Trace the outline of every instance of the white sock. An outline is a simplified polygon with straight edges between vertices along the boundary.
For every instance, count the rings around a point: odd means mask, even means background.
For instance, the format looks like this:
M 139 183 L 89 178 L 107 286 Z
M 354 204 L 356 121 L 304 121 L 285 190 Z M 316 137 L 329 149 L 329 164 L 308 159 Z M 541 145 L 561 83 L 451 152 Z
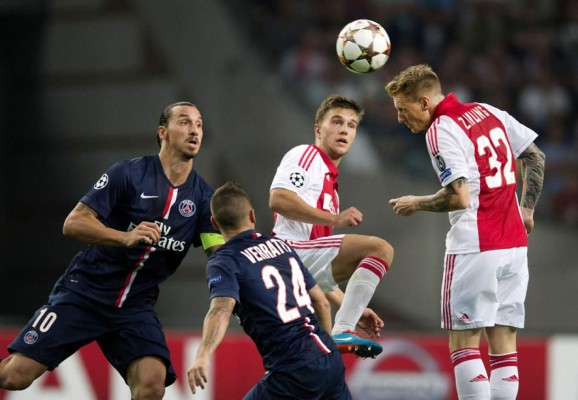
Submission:
M 355 331 L 355 328 L 364 310 L 367 306 L 373 295 L 379 282 L 386 272 L 388 268 L 387 263 L 383 260 L 376 257 L 368 256 L 362 260 L 352 275 L 347 285 L 342 303 L 335 316 L 335 322 L 333 327 L 332 334 L 337 334 L 347 330 Z
M 517 363 L 517 352 L 516 352 L 499 355 L 494 355 L 490 354 L 491 378 L 490 376 L 491 396 L 491 400 L 514 400 L 516 399 L 519 387 L 519 375 Z
M 487 373 L 484 365 L 481 359 L 481 355 L 478 348 L 465 348 L 454 351 L 451 355 L 452 362 L 454 366 L 454 374 L 458 396 L 460 400 L 490 400 L 490 385 Z

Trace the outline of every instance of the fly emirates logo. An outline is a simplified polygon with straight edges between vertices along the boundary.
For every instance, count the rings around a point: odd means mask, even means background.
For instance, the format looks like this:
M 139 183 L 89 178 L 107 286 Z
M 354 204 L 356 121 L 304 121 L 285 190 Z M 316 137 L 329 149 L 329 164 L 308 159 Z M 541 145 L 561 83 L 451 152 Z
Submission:
M 182 252 L 186 250 L 186 245 L 185 241 L 177 240 L 170 236 L 169 235 L 171 228 L 169 225 L 167 225 L 160 221 L 154 221 L 159 226 L 161 231 L 161 235 L 159 240 L 156 246 L 170 251 Z M 138 225 L 131 222 L 128 227 L 127 232 L 132 230 Z

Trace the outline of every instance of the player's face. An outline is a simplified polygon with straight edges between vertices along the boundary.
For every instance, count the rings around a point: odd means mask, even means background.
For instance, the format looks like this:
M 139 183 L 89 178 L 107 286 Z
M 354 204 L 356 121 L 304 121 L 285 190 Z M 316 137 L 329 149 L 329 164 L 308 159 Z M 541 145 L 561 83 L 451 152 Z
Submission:
M 428 129 L 431 124 L 431 114 L 427 108 L 423 107 L 423 103 L 419 99 L 415 101 L 411 101 L 406 96 L 400 95 L 393 96 L 394 105 L 397 111 L 399 123 L 404 123 L 414 134 L 425 131 Z
M 359 117 L 355 111 L 349 109 L 339 108 L 335 108 L 328 111 L 321 124 L 315 124 L 315 136 L 316 134 L 315 144 L 321 149 L 337 164 L 341 158 L 348 152 L 355 139 L 358 125 L 359 125 Z
M 167 143 L 166 144 L 173 152 L 182 154 L 186 158 L 194 158 L 198 153 L 200 149 L 203 136 L 203 126 L 201 114 L 197 108 L 189 106 L 178 106 L 173 109 L 166 128 L 164 134 Z

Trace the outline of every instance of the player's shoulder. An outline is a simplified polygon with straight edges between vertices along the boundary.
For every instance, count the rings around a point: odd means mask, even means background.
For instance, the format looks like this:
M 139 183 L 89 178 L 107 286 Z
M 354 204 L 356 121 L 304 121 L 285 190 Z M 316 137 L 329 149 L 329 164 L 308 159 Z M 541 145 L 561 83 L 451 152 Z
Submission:
M 284 158 L 284 159 L 291 158 L 295 158 L 299 157 L 304 153 L 311 147 L 313 147 L 313 145 L 309 144 L 302 144 L 295 146 L 290 149 L 285 153 Z
M 120 160 L 113 164 L 110 169 L 115 170 L 124 171 L 127 173 L 129 173 L 141 170 L 147 170 L 151 166 L 155 164 L 155 154 L 143 156 L 133 158 Z
M 313 144 L 302 144 L 294 147 L 288 151 L 285 155 L 283 159 L 282 164 L 296 164 L 303 169 L 307 170 L 315 163 L 324 163 L 323 158 L 323 153 L 318 147 Z

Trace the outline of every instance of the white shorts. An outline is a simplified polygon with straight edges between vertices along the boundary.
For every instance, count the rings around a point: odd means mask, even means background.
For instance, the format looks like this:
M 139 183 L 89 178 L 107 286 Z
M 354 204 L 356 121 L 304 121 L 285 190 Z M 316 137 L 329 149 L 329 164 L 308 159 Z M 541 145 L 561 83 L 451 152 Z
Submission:
M 524 305 L 529 278 L 527 256 L 527 246 L 517 248 L 505 249 L 466 254 L 446 254 L 441 295 L 441 328 L 448 330 L 462 330 L 501 325 L 519 328 L 524 328 L 525 312 Z
M 294 248 L 305 266 L 313 276 L 322 290 L 326 293 L 337 289 L 338 285 L 333 277 L 331 263 L 338 253 L 342 243 L 344 235 L 334 235 L 306 241 L 293 241 L 287 240 L 287 243 Z

